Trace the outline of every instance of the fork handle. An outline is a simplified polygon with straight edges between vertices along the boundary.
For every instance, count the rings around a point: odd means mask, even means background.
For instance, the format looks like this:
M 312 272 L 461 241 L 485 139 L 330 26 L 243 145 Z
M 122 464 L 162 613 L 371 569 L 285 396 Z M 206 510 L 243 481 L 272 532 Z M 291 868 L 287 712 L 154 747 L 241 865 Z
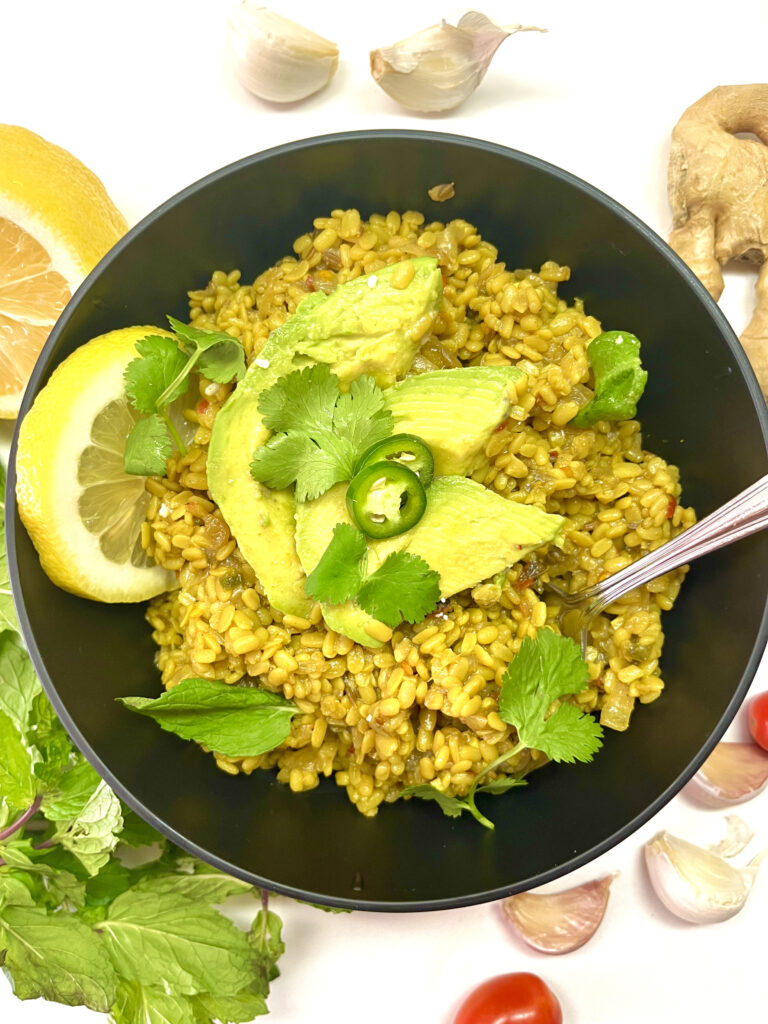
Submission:
M 768 474 L 706 517 L 668 542 L 650 552 L 600 583 L 588 589 L 584 594 L 590 601 L 587 612 L 590 616 L 598 613 L 612 603 L 631 591 L 706 554 L 719 549 L 768 527 Z

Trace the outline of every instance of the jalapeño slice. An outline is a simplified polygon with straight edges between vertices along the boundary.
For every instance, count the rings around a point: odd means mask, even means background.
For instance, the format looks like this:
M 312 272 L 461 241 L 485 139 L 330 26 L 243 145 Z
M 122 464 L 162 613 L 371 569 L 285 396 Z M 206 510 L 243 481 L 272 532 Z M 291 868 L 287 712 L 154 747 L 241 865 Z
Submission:
M 392 537 L 409 530 L 421 519 L 426 507 L 426 496 L 424 488 L 415 473 L 397 462 L 379 461 L 363 468 L 355 476 L 348 487 L 346 499 L 348 509 L 353 520 L 366 535 L 375 539 Z
M 405 433 L 399 433 L 374 444 L 364 452 L 357 464 L 356 471 L 358 473 L 367 466 L 383 461 L 402 465 L 417 475 L 424 489 L 431 483 L 434 473 L 434 459 L 428 446 L 420 437 Z

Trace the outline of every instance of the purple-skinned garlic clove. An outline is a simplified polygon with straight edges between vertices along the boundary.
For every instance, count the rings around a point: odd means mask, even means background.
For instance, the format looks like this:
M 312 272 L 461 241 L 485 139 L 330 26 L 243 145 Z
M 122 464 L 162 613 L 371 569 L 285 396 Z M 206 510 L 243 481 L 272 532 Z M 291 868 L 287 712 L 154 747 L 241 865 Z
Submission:
M 551 954 L 563 954 L 580 948 L 593 936 L 604 917 L 610 893 L 610 887 L 617 874 L 612 874 L 567 890 L 553 894 L 523 893 L 508 898 L 501 903 L 504 914 L 515 930 L 526 943 L 538 951 Z
M 709 807 L 720 807 L 734 805 L 751 799 L 763 790 L 768 782 L 768 753 L 752 743 L 720 742 L 688 785 L 687 790 L 692 797 Z

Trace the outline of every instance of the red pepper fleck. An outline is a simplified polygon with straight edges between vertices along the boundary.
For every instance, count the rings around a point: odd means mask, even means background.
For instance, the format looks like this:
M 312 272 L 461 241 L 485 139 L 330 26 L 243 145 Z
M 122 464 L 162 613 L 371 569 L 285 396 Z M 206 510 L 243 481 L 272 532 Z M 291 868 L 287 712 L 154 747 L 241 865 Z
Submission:
M 496 427 L 494 432 L 500 432 L 504 430 L 508 425 L 511 419 L 507 418 Z
M 312 275 L 307 275 L 304 282 L 305 286 L 309 292 L 313 292 L 317 290 Z
M 666 512 L 666 519 L 672 519 L 677 506 L 677 502 L 674 497 L 670 497 L 667 507 Z
M 412 676 L 414 673 L 413 667 L 407 662 L 403 662 L 401 665 L 406 676 Z
M 196 410 L 199 415 L 204 415 L 208 411 L 210 404 L 207 399 L 201 399 L 197 405 Z
M 550 462 L 554 465 L 559 455 L 559 451 L 553 449 L 549 454 Z
M 441 272 L 442 284 L 444 289 L 447 283 L 447 276 L 446 271 L 445 269 L 441 267 Z

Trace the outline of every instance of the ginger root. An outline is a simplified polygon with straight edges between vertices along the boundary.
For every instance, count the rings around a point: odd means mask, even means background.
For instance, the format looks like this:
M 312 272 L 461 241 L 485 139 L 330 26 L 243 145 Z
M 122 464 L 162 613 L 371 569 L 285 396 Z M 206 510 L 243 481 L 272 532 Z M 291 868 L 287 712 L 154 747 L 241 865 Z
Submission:
M 673 130 L 668 173 L 668 190 L 675 225 L 669 239 L 670 245 L 693 270 L 716 301 L 725 287 L 721 270 L 733 258 L 760 265 L 756 287 L 756 303 L 753 316 L 740 339 L 766 397 L 768 399 L 768 84 L 717 86 L 687 109 Z M 735 133 L 749 133 L 761 140 L 735 137 Z

